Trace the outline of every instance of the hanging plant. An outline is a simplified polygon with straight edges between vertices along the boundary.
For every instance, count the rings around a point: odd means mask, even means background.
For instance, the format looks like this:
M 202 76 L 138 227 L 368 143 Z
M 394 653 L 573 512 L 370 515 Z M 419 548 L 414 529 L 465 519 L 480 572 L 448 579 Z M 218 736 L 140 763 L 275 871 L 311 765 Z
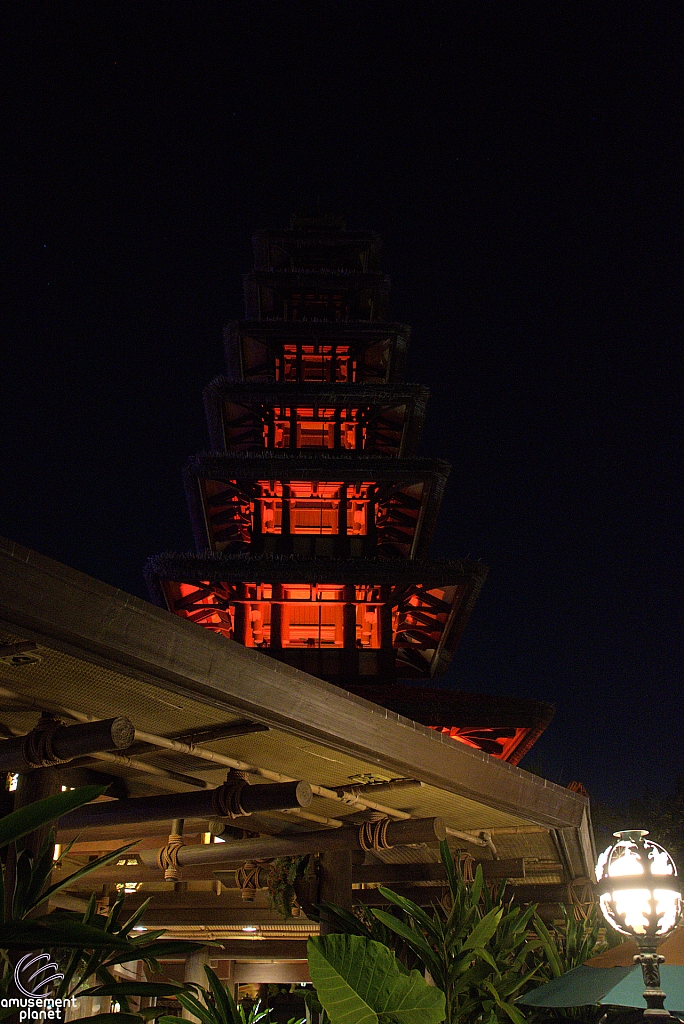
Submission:
M 293 910 L 297 904 L 296 893 L 296 885 L 301 880 L 311 886 L 315 885 L 317 878 L 317 863 L 315 854 L 306 854 L 297 856 L 276 858 L 272 863 L 269 874 L 268 887 L 269 902 L 272 908 L 284 918 L 288 919 L 293 916 Z

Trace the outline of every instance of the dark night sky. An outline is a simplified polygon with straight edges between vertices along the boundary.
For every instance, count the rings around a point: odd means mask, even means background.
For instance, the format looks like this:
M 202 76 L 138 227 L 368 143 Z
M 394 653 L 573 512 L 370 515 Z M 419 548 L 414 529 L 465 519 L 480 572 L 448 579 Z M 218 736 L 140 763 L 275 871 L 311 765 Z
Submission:
M 352 228 L 374 228 L 384 236 L 384 267 L 393 279 L 392 318 L 414 325 L 409 379 L 430 385 L 432 396 L 422 452 L 451 460 L 452 475 L 433 554 L 482 558 L 491 572 L 446 682 L 467 690 L 530 696 L 555 702 L 557 716 L 531 756 L 553 782 L 583 781 L 593 796 L 620 800 L 647 783 L 664 789 L 682 774 L 680 475 L 682 18 L 679 3 L 389 3 L 358 0 L 112 3 L 5 4 L 4 225 L 6 354 L 2 384 L 3 492 L 0 533 L 144 598 L 141 568 L 149 553 L 192 548 L 179 471 L 187 456 L 207 447 L 201 387 L 222 369 L 221 326 L 242 313 L 240 276 L 250 265 L 250 235 L 256 228 L 285 226 L 292 211 L 321 208 L 343 212 Z

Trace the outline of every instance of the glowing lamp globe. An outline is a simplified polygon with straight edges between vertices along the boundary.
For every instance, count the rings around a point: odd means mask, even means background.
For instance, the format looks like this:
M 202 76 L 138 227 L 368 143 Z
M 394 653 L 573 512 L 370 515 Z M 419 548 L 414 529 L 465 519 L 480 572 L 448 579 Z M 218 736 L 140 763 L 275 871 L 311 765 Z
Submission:
M 654 943 L 674 929 L 681 915 L 682 907 L 682 894 L 675 864 L 669 853 L 655 842 L 645 839 L 649 832 L 642 830 L 615 832 L 617 842 L 600 855 L 596 868 L 601 910 L 608 923 L 619 932 L 637 939 L 640 947 Z

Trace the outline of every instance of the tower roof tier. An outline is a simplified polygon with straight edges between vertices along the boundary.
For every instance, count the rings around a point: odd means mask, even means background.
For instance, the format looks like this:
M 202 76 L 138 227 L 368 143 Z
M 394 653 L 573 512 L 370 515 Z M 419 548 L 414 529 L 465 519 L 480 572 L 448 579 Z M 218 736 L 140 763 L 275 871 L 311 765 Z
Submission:
M 446 462 L 426 459 L 386 460 L 363 455 L 340 455 L 281 452 L 235 455 L 223 453 L 202 454 L 190 461 L 183 474 L 197 548 L 229 553 L 241 552 L 333 556 L 426 557 L 450 467 Z
M 261 270 L 329 269 L 368 272 L 380 271 L 381 238 L 376 233 L 369 231 L 347 231 L 343 217 L 320 215 L 315 217 L 292 216 L 289 229 L 257 231 L 253 236 L 254 269 Z
M 246 318 L 279 318 L 286 321 L 309 320 L 339 321 L 382 320 L 387 318 L 390 286 L 389 278 L 382 274 L 342 270 L 325 270 L 307 271 L 302 269 L 294 271 L 252 271 L 243 277 Z
M 402 324 L 361 321 L 338 323 L 311 321 L 250 320 L 230 323 L 225 330 L 225 347 L 228 376 L 234 380 L 299 383 L 327 382 L 352 383 L 381 383 L 402 381 L 411 328 Z
M 532 699 L 438 689 L 422 685 L 407 686 L 399 684 L 389 685 L 375 681 L 371 687 L 350 684 L 348 688 L 359 696 L 363 696 L 400 715 L 448 734 L 452 738 L 512 764 L 517 764 L 536 741 L 553 718 L 555 711 L 554 705 Z
M 220 376 L 205 389 L 205 403 L 212 448 L 234 451 L 276 450 L 281 448 L 326 450 L 335 452 L 354 451 L 386 456 L 410 456 L 416 452 L 429 392 L 420 385 L 301 384 L 294 388 L 289 384 L 241 383 Z
M 341 683 L 391 681 L 397 677 L 424 678 L 441 675 L 447 669 L 488 570 L 479 562 L 412 562 L 404 560 L 229 556 L 208 553 L 200 555 L 160 555 L 149 560 L 145 573 L 153 599 L 173 613 L 329 681 Z

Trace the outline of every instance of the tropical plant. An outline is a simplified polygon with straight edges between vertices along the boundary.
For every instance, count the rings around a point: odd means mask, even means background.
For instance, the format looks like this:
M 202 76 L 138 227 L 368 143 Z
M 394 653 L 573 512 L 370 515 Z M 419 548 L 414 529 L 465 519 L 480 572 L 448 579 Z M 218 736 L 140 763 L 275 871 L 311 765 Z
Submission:
M 268 884 L 268 896 L 271 907 L 285 919 L 291 918 L 296 901 L 296 884 L 301 879 L 309 882 L 314 880 L 316 869 L 315 857 L 309 854 L 304 855 L 275 858 L 270 868 Z
M 27 849 L 17 850 L 17 845 L 24 837 L 101 795 L 107 787 L 90 786 L 59 793 L 16 810 L 0 819 L 0 848 L 15 846 L 15 880 L 11 898 L 5 899 L 5 867 L 0 872 L 0 956 L 2 960 L 1 992 L 7 993 L 13 973 L 12 951 L 49 950 L 50 956 L 66 967 L 53 998 L 69 998 L 88 995 L 113 995 L 125 1014 L 98 1014 L 99 1021 L 112 1020 L 124 1024 L 130 996 L 175 995 L 183 986 L 159 985 L 137 982 L 117 982 L 110 969 L 117 965 L 142 959 L 152 971 L 160 972 L 157 956 L 190 953 L 204 944 L 181 941 L 159 941 L 162 931 L 133 933 L 148 903 L 144 903 L 128 920 L 122 920 L 123 897 L 115 903 L 108 916 L 97 914 L 93 895 L 84 914 L 57 910 L 42 914 L 38 913 L 55 894 L 69 887 L 100 867 L 120 857 L 132 843 L 94 860 L 67 876 L 51 883 L 55 840 L 54 829 L 50 830 L 35 857 Z M 129 1016 L 138 1022 L 162 1012 L 151 1010 Z M 94 975 L 102 983 L 98 989 L 84 989 Z M 14 1009 L 0 1010 L 0 1019 L 14 1013 Z M 69 854 L 69 846 L 60 859 Z
M 332 1024 L 399 1024 L 438 1024 L 445 1019 L 445 998 L 443 992 L 427 983 L 418 970 L 407 971 L 391 950 L 381 943 L 359 935 L 330 934 L 324 937 L 309 938 L 307 945 L 310 975 L 318 998 Z
M 421 962 L 413 950 L 393 929 L 388 928 L 367 908 L 361 905 L 354 907 L 353 912 L 324 901 L 319 909 L 324 910 L 329 922 L 334 926 L 335 932 L 360 936 L 382 943 L 393 951 L 399 961 L 410 971 Z M 410 917 L 399 909 L 395 909 L 392 914 L 405 924 L 410 924 Z
M 562 923 L 553 925 L 549 929 L 537 916 L 532 924 L 539 938 L 544 956 L 540 962 L 540 981 L 556 978 L 581 965 L 616 942 L 622 941 L 619 933 L 606 929 L 598 906 L 593 905 L 585 917 L 580 919 L 575 916 L 574 909 L 561 905 Z M 579 1021 L 592 1024 L 605 1014 L 605 1007 L 593 1006 L 571 1007 L 561 1009 L 543 1008 L 526 1009 L 528 1021 L 549 1022 L 565 1019 Z M 622 1017 L 621 1024 L 626 1024 Z
M 577 919 L 573 909 L 561 905 L 562 924 L 548 928 L 537 916 L 533 922 L 533 926 L 538 936 L 545 955 L 540 971 L 541 977 L 551 979 L 557 977 L 582 964 L 608 947 L 605 924 L 597 905 L 592 905 L 585 918 Z
M 489 1024 L 510 1019 L 516 1024 L 525 1024 L 524 1017 L 514 1004 L 514 1000 L 536 974 L 539 966 L 530 962 L 532 954 L 539 944 L 538 939 L 529 937 L 530 923 L 536 916 L 534 905 L 524 910 L 505 898 L 505 882 L 492 895 L 484 882 L 481 866 L 477 868 L 473 883 L 467 883 L 453 859 L 447 843 L 442 841 L 440 850 L 447 877 L 448 897 L 445 902 L 435 902 L 431 912 L 386 888 L 379 890 L 404 916 L 374 908 L 372 914 L 395 940 L 406 944 L 446 998 L 446 1024 L 480 1021 Z M 345 912 L 335 908 L 338 917 Z
M 194 985 L 195 992 L 184 991 L 177 993 L 176 997 L 181 1006 L 200 1020 L 201 1024 L 256 1024 L 260 1021 L 268 1024 L 269 1009 L 261 1010 L 259 1000 L 247 1011 L 242 1005 L 236 1003 L 227 987 L 223 985 L 217 975 L 208 965 L 204 967 L 209 984 L 209 989 Z M 159 1018 L 159 1024 L 178 1024 L 178 1017 L 166 1015 Z M 304 1019 L 290 1022 L 288 1024 L 305 1024 Z

